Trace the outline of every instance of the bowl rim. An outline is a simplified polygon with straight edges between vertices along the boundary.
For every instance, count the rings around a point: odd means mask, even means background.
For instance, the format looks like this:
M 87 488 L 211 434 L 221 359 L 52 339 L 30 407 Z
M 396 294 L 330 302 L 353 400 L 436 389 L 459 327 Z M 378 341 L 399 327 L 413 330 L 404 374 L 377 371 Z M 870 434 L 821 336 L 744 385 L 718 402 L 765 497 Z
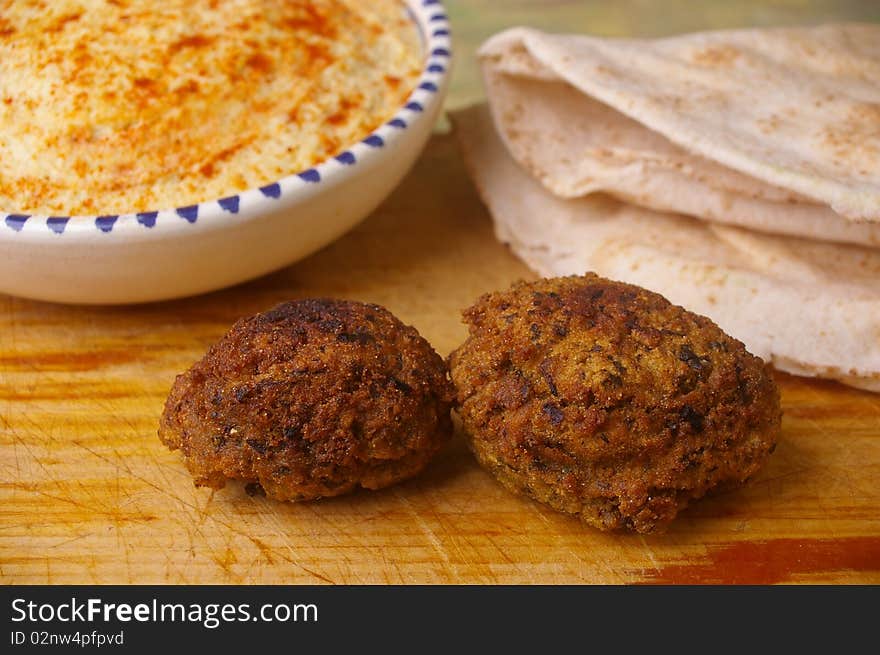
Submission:
M 337 185 L 354 175 L 413 131 L 413 127 L 433 116 L 432 105 L 442 100 L 451 72 L 453 54 L 449 19 L 441 0 L 401 0 L 419 33 L 423 49 L 424 62 L 414 88 L 392 117 L 359 140 L 307 169 L 290 174 L 268 184 L 238 192 L 222 198 L 213 198 L 190 205 L 142 212 L 101 215 L 51 215 L 32 213 L 0 212 L 0 236 L 45 238 L 50 237 L 125 234 L 155 238 L 157 232 L 177 232 L 194 228 L 221 228 L 229 223 L 230 219 L 260 216 L 311 197 L 327 187 Z

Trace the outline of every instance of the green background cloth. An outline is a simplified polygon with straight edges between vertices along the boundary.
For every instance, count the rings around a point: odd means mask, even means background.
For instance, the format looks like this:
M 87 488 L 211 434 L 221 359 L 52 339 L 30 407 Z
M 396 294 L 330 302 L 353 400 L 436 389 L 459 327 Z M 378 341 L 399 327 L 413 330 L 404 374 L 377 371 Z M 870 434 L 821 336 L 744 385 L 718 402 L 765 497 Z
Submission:
M 452 109 L 473 103 L 484 97 L 474 52 L 484 40 L 493 34 L 509 27 L 524 25 L 555 32 L 587 33 L 604 36 L 624 36 L 653 37 L 713 29 L 765 26 L 778 26 L 847 21 L 880 22 L 880 0 L 778 0 L 774 2 L 755 0 L 455 0 L 443 0 L 452 21 L 456 66 L 446 107 Z

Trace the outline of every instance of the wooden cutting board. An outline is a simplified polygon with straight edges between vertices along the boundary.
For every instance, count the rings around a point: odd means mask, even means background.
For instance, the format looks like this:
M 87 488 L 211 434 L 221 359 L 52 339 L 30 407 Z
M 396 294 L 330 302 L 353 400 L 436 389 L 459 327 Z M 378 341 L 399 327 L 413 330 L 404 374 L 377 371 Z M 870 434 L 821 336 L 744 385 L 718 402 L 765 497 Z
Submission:
M 292 298 L 323 295 L 379 302 L 416 327 L 445 356 L 466 335 L 458 313 L 480 294 L 532 275 L 492 235 L 490 221 L 466 177 L 450 137 L 436 136 L 410 176 L 384 206 L 353 232 L 311 258 L 281 272 L 234 289 L 176 302 L 121 308 L 66 307 L 0 296 L 0 581 L 7 583 L 424 583 L 811 582 L 880 583 L 880 396 L 829 383 L 778 375 L 785 412 L 781 442 L 766 467 L 748 488 L 700 501 L 677 520 L 667 534 L 654 536 L 604 534 L 504 490 L 476 465 L 458 436 L 420 478 L 387 490 L 310 503 L 284 504 L 248 496 L 239 484 L 217 492 L 194 488 L 178 454 L 167 451 L 157 440 L 156 429 L 165 396 L 176 374 L 196 360 L 238 318 Z

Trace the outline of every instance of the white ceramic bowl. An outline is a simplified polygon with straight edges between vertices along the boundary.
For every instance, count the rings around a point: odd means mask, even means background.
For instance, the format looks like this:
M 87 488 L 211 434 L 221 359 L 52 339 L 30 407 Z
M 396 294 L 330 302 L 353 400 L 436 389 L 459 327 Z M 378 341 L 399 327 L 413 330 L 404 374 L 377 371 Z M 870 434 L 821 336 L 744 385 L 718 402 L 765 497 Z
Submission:
M 440 0 L 407 0 L 410 12 L 423 37 L 426 64 L 414 91 L 393 119 L 331 159 L 269 185 L 187 207 L 129 215 L 56 217 L 0 213 L 0 291 L 14 295 L 57 302 L 106 304 L 154 301 L 206 292 L 257 277 L 299 260 L 343 234 L 370 213 L 396 186 L 415 161 L 429 137 L 445 96 L 450 76 L 451 52 L 448 20 Z

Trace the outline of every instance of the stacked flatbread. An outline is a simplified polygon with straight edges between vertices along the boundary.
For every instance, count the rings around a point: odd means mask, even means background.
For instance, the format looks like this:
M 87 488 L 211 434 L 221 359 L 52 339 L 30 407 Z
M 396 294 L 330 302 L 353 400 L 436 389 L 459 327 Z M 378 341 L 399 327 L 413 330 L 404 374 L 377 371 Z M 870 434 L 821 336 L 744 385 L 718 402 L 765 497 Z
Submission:
M 496 233 L 534 269 L 545 276 L 593 272 L 655 290 L 687 308 L 710 317 L 760 357 L 791 373 L 831 378 L 866 389 L 880 390 L 880 26 L 843 25 L 822 27 L 704 33 L 653 41 L 553 35 L 517 28 L 493 37 L 480 51 L 490 103 L 453 116 L 470 170 L 496 221 Z

